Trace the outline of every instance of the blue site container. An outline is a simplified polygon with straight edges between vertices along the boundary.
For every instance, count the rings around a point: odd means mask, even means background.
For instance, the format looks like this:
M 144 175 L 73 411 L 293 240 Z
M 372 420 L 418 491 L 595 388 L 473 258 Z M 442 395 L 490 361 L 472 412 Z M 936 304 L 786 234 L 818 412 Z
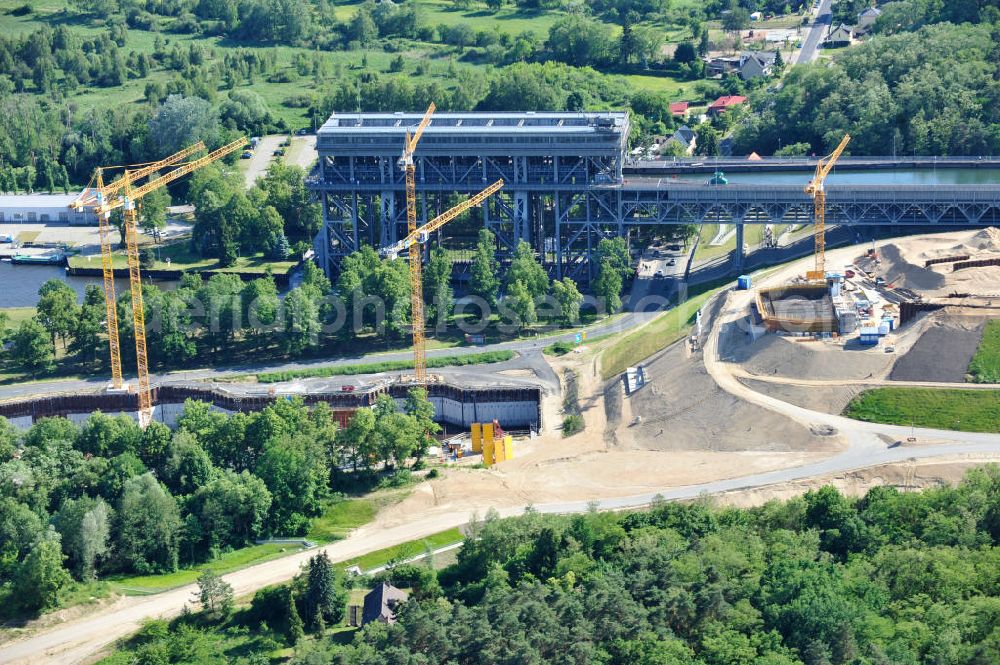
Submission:
M 879 332 L 878 328 L 870 327 L 861 328 L 860 333 L 859 340 L 862 345 L 877 345 L 879 342 Z
M 890 332 L 894 330 L 894 319 L 891 317 L 884 317 L 882 320 L 883 325 L 888 325 Z
M 841 283 L 835 281 L 830 284 L 830 295 L 835 298 L 840 296 L 841 290 Z
M 737 280 L 737 286 L 739 290 L 748 290 L 752 288 L 752 281 L 750 275 L 740 275 Z

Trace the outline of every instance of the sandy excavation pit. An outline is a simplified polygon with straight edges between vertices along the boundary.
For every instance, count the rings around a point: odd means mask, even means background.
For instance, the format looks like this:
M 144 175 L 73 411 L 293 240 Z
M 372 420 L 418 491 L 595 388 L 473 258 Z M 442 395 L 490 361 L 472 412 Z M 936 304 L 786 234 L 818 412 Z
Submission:
M 926 297 L 945 297 L 954 293 L 981 295 L 1000 295 L 1000 266 L 988 266 L 967 268 L 956 271 L 951 261 L 926 266 L 927 261 L 940 260 L 956 257 L 968 256 L 970 260 L 1000 259 L 1000 229 L 990 227 L 984 229 L 905 238 L 883 245 L 879 251 L 882 262 L 877 268 L 879 274 L 896 287 L 910 289 Z

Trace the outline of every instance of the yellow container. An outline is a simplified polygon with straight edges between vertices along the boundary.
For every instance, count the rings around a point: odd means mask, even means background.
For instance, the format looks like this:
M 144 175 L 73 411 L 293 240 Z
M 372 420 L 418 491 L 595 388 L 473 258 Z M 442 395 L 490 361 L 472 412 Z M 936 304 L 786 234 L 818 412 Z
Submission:
M 483 447 L 483 464 L 487 467 L 494 465 L 494 443 L 492 439 L 484 440 Z
M 494 440 L 494 457 L 495 463 L 500 463 L 506 460 L 505 449 L 505 442 L 503 438 L 498 438 Z
M 507 435 L 504 437 L 505 449 L 505 460 L 509 460 L 513 458 L 514 454 L 512 435 Z
M 481 453 L 483 448 L 482 427 L 480 423 L 472 423 L 471 427 L 472 451 L 476 453 Z
M 486 442 L 490 442 L 494 441 L 494 431 L 492 423 L 482 423 L 482 435 L 483 445 L 485 446 Z

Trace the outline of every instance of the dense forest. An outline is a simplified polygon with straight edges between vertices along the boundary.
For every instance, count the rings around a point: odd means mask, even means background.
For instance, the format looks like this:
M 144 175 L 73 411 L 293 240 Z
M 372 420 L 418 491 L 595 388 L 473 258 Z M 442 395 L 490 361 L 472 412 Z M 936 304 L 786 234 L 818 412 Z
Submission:
M 916 31 L 877 36 L 836 56 L 832 65 L 820 64 L 792 68 L 779 91 L 753 93 L 752 108 L 757 109 L 734 129 L 735 151 L 769 153 L 797 143 L 810 152 L 828 153 L 848 131 L 852 136 L 850 152 L 856 155 L 994 155 L 1000 150 L 1000 11 L 997 24 L 955 25 L 945 23 L 920 26 Z
M 357 411 L 346 428 L 339 429 L 326 404 L 309 409 L 299 401 L 280 401 L 258 413 L 225 415 L 202 402 L 188 400 L 174 431 L 157 421 L 143 431 L 132 418 L 94 413 L 80 427 L 65 418 L 44 418 L 22 434 L 0 416 L 0 598 L 6 615 L 27 615 L 56 606 L 72 578 L 84 582 L 111 574 L 155 574 L 210 560 L 220 553 L 252 544 L 259 538 L 301 535 L 336 493 L 406 479 L 409 464 L 419 465 L 432 435 L 440 430 L 424 389 L 414 387 L 401 410 L 390 396 L 381 394 L 372 408 Z
M 293 583 L 259 590 L 249 607 L 187 614 L 172 622 L 154 621 L 103 663 L 265 663 L 287 645 L 298 645 L 290 662 L 300 665 L 469 664 L 540 663 L 630 665 L 924 665 L 938 664 L 993 665 L 1000 647 L 1000 468 L 994 465 L 970 471 L 958 486 L 907 492 L 878 486 L 859 499 L 845 497 L 829 486 L 790 500 L 747 509 L 713 507 L 709 500 L 686 504 L 662 503 L 643 513 L 545 516 L 530 511 L 523 517 L 474 522 L 455 563 L 437 572 L 422 565 L 399 565 L 373 579 L 343 579 L 315 558 Z M 343 584 L 367 586 L 384 579 L 412 591 L 411 599 L 400 607 L 396 625 L 373 623 L 351 636 L 335 624 L 344 614 Z

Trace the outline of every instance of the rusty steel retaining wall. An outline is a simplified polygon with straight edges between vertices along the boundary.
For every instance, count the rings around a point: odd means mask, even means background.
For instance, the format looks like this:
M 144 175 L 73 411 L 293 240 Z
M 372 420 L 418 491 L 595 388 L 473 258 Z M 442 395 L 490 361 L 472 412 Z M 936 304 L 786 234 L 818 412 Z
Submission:
M 966 261 L 953 264 L 953 272 L 968 268 L 979 267 L 1000 266 L 1000 258 L 995 258 L 993 259 L 986 259 L 971 261 Z

